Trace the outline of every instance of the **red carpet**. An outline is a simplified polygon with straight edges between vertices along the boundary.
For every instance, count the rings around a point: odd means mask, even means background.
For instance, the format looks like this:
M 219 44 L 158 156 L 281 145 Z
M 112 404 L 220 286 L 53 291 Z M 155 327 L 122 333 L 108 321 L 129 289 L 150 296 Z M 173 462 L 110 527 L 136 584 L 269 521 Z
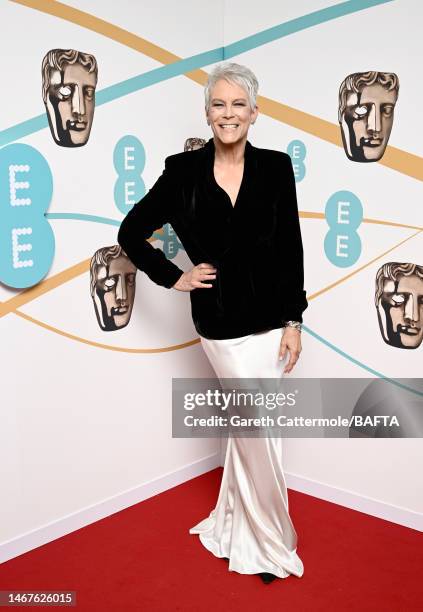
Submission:
M 298 552 L 304 563 L 305 571 L 302 579 L 292 576 L 264 585 L 258 576 L 241 575 L 227 570 L 227 561 L 215 557 L 202 546 L 197 535 L 189 535 L 189 528 L 208 515 L 216 500 L 222 472 L 222 467 L 209 473 L 7 562 L 0 566 L 0 590 L 77 590 L 77 606 L 73 608 L 48 607 L 52 610 L 76 609 L 83 612 L 158 611 L 177 610 L 186 611 L 255 610 L 314 611 L 406 612 L 423 609 L 423 536 L 419 532 L 289 490 L 290 513 L 299 536 Z

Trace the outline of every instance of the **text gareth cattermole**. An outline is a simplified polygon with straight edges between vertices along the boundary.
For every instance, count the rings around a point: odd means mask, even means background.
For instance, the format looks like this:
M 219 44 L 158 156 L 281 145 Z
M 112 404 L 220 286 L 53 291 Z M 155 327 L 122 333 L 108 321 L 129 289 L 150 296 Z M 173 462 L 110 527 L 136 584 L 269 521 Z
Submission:
M 234 401 L 242 398 L 244 401 L 243 405 L 264 406 L 272 411 L 277 406 L 285 406 L 283 405 L 293 406 L 296 402 L 295 393 L 265 393 L 238 392 L 234 391 L 227 393 L 217 390 L 209 390 L 205 393 L 184 393 L 184 406 L 185 410 L 192 410 L 198 406 L 211 406 L 215 405 L 221 407 L 222 410 L 226 410 L 231 402 L 238 406 L 242 404 Z M 248 398 L 248 403 L 245 402 Z M 253 402 L 253 395 L 255 399 Z

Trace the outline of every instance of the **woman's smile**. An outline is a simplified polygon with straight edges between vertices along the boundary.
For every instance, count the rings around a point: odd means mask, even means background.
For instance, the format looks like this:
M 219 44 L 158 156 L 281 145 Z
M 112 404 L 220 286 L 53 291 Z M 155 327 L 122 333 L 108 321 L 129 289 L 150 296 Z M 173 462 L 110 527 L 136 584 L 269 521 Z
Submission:
M 214 138 L 224 144 L 232 146 L 239 143 L 241 145 L 246 141 L 250 125 L 254 122 L 257 116 L 257 107 L 253 110 L 250 105 L 248 95 L 245 89 L 236 83 L 227 81 L 226 79 L 219 79 L 215 84 L 213 88 L 210 103 L 207 114 L 207 118 L 214 134 Z

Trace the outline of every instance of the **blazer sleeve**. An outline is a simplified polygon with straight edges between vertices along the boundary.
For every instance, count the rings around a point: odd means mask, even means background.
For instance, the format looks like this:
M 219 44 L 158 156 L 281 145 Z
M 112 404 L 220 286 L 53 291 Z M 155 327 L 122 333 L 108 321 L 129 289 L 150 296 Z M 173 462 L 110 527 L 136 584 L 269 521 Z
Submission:
M 282 174 L 284 183 L 278 209 L 276 235 L 279 267 L 281 288 L 284 299 L 284 321 L 293 320 L 303 322 L 302 314 L 308 305 L 304 288 L 304 264 L 303 247 L 300 226 L 294 173 L 290 156 L 283 152 L 283 170 Z
M 147 274 L 152 281 L 159 285 L 170 288 L 174 285 L 183 273 L 179 267 L 168 259 L 160 248 L 153 247 L 147 239 L 158 229 L 168 222 L 170 217 L 170 209 L 176 193 L 175 185 L 172 179 L 172 171 L 169 167 L 169 158 L 166 158 L 164 171 L 153 186 L 141 200 L 134 205 L 123 220 L 118 231 L 117 241 L 134 265 Z

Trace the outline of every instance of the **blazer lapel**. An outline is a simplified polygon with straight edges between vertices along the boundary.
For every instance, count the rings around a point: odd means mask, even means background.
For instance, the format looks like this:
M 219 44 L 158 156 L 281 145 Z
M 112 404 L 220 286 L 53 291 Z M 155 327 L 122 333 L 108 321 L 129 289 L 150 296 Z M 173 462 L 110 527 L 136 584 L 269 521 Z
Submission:
M 193 165 L 191 179 L 188 186 L 184 187 L 185 214 L 192 230 L 191 235 L 197 246 L 204 254 L 205 260 L 217 265 L 230 250 L 236 249 L 240 257 L 268 235 L 273 223 L 273 215 L 266 203 L 265 195 L 269 186 L 262 183 L 266 178 L 260 165 L 258 150 L 247 140 L 245 148 L 244 173 L 235 207 L 231 203 L 228 196 L 223 194 L 221 189 L 215 180 L 213 171 L 215 151 L 214 142 L 212 137 L 201 150 L 195 152 L 197 163 Z
M 254 248 L 269 238 L 273 231 L 275 222 L 275 217 L 273 203 L 275 196 L 274 176 L 268 176 L 268 170 L 264 164 L 264 157 L 260 155 L 260 150 L 253 146 L 247 140 L 245 154 L 245 173 L 238 200 L 237 205 L 234 209 L 234 215 L 232 221 L 232 246 L 238 249 L 239 253 L 254 255 Z

